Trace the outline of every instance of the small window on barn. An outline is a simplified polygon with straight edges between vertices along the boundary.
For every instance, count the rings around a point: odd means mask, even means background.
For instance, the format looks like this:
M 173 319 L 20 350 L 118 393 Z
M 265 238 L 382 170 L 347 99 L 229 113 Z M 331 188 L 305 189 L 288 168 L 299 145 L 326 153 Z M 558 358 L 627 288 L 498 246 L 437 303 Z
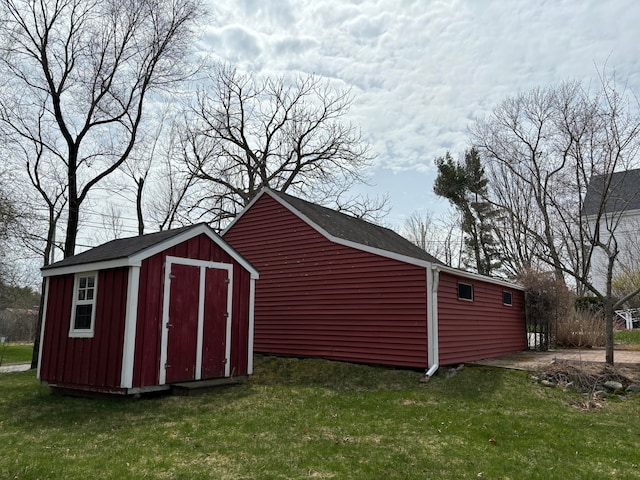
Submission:
M 72 303 L 71 323 L 69 337 L 93 337 L 94 330 L 95 308 L 97 288 L 97 272 L 90 272 L 75 275 L 73 305 Z
M 473 285 L 459 282 L 458 285 L 458 297 L 460 300 L 464 300 L 473 301 Z
M 510 306 L 514 305 L 513 304 L 513 296 L 511 291 L 504 291 L 502 292 L 503 300 L 503 305 Z

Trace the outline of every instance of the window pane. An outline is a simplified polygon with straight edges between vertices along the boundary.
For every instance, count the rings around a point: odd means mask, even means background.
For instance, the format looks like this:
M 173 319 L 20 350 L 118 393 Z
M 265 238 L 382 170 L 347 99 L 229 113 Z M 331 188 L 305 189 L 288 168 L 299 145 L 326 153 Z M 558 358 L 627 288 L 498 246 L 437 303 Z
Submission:
M 74 329 L 82 329 L 87 330 L 91 328 L 91 321 L 92 305 L 78 305 L 76 308 L 76 312 L 74 325 Z
M 85 300 L 85 295 L 86 291 L 84 290 L 79 290 L 78 293 L 78 300 Z
M 458 295 L 459 299 L 472 300 L 473 300 L 473 289 L 472 285 L 468 284 L 460 283 L 458 285 Z
M 508 291 L 503 291 L 503 304 L 506 305 L 512 305 L 512 292 Z
M 87 277 L 80 277 L 79 282 L 79 288 L 83 288 L 82 289 L 86 288 Z
M 87 289 L 86 299 L 89 300 L 93 300 L 93 296 L 94 292 L 93 288 L 88 288 L 90 289 Z
M 91 276 L 92 277 L 87 277 L 87 286 L 91 288 L 94 287 L 95 281 L 95 277 Z

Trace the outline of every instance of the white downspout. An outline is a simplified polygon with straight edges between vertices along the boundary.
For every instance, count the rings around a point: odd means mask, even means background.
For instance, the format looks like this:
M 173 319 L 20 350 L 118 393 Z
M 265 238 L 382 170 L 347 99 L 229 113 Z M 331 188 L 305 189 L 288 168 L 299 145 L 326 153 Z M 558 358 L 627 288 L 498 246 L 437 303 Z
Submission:
M 438 336 L 438 310 L 437 295 L 439 279 L 439 269 L 438 265 L 431 264 L 427 269 L 427 290 L 428 294 L 427 301 L 427 321 L 428 353 L 428 363 L 429 367 L 425 374 L 425 379 L 429 379 L 435 374 L 439 367 Z

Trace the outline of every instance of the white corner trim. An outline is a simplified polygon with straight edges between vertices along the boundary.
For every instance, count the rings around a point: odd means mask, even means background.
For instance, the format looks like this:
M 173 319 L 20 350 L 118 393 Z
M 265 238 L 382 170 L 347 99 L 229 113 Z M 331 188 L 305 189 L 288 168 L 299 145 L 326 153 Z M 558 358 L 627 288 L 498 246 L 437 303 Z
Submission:
M 439 348 L 438 325 L 438 296 L 439 274 L 439 266 L 432 264 L 426 269 L 427 289 L 427 329 L 428 351 L 428 364 L 430 369 L 435 367 L 436 369 L 439 364 Z M 434 371 L 431 375 L 436 372 Z
M 198 308 L 197 331 L 196 351 L 195 380 L 200 380 L 202 377 L 202 354 L 204 331 L 204 316 L 205 298 L 206 276 L 206 267 L 200 267 L 199 270 Z
M 233 302 L 233 269 L 231 265 L 228 271 L 228 277 L 227 300 L 226 336 L 225 343 L 225 377 L 229 377 L 231 374 L 231 351 L 232 329 L 232 318 L 233 314 L 232 310 Z
M 121 375 L 121 388 L 132 388 L 134 367 L 137 321 L 137 315 L 139 292 L 140 266 L 133 266 L 129 268 L 128 275 L 127 295 L 123 344 L 123 353 Z
M 251 278 L 250 281 L 249 304 L 249 309 L 248 316 L 249 314 L 248 337 L 248 348 L 247 371 L 247 375 L 253 374 L 253 360 L 254 338 L 254 327 L 255 318 L 254 320 L 255 297 L 255 279 Z
M 45 288 L 43 304 L 42 320 L 41 324 L 39 344 L 38 358 L 37 369 L 37 379 L 40 380 L 40 376 L 42 361 L 42 355 L 44 344 L 44 338 L 46 319 L 47 310 L 48 306 L 49 286 L 50 282 L 48 278 L 45 278 Z
M 159 366 L 158 384 L 163 386 L 166 382 L 166 372 L 165 365 L 167 361 L 167 327 L 169 316 L 170 285 L 171 279 L 171 263 L 169 257 L 166 258 L 164 268 L 164 284 L 162 309 L 161 332 L 161 340 Z

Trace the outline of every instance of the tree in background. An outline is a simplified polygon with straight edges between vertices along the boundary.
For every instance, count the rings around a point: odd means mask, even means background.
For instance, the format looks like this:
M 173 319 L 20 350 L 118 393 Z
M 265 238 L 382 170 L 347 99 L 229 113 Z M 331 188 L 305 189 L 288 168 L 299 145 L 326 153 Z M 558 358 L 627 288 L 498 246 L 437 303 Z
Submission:
M 624 204 L 615 212 L 607 207 L 618 191 L 618 182 L 625 176 L 616 175 L 637 165 L 640 148 L 640 117 L 638 103 L 617 88 L 614 81 L 602 75 L 598 91 L 590 92 L 574 81 L 545 89 L 538 88 L 506 99 L 486 118 L 478 121 L 472 128 L 473 140 L 483 157 L 490 182 L 489 196 L 500 212 L 503 244 L 508 251 L 506 256 L 523 268 L 532 265 L 550 267 L 559 281 L 575 283 L 578 295 L 589 292 L 598 297 L 604 306 L 606 329 L 607 362 L 613 365 L 613 326 L 614 310 L 640 291 L 638 284 L 623 298 L 615 298 L 612 289 L 612 278 L 620 259 L 620 225 L 625 212 Z M 604 255 L 604 288 L 599 288 L 594 284 L 591 273 L 595 253 Z M 588 186 L 594 190 L 589 208 L 584 208 Z
M 463 163 L 455 161 L 449 152 L 435 161 L 438 171 L 434 186 L 434 192 L 441 197 L 446 198 L 459 212 L 461 216 L 461 228 L 464 239 L 464 263 L 473 268 L 479 273 L 485 275 L 490 275 L 501 266 L 500 255 L 493 233 L 494 223 L 497 213 L 487 198 L 487 188 L 488 180 L 485 175 L 477 149 L 473 148 L 465 152 Z
M 65 231 L 64 257 L 74 255 L 82 205 L 93 187 L 121 166 L 134 148 L 151 92 L 169 88 L 187 76 L 184 59 L 191 48 L 193 27 L 200 16 L 200 2 L 192 0 L 102 0 L 98 1 L 66 0 L 39 2 L 7 0 L 0 10 L 3 22 L 0 32 L 0 59 L 3 94 L 0 100 L 0 126 L 9 139 L 9 148 L 20 153 L 32 184 L 50 209 L 48 230 L 55 230 L 56 224 L 51 222 L 52 215 L 60 220 L 64 208 Z M 49 243 L 54 235 L 50 233 L 46 238 Z
M 447 218 L 436 218 L 432 212 L 428 211 L 422 213 L 415 211 L 405 220 L 402 235 L 416 245 L 448 265 L 460 267 L 460 254 L 458 245 L 460 245 L 462 240 L 460 237 L 459 222 L 455 219 Z
M 294 194 L 324 204 L 331 203 L 339 210 L 370 218 L 386 208 L 386 200 L 377 202 L 366 198 L 345 198 L 345 193 L 352 185 L 365 182 L 363 171 L 372 158 L 358 128 L 344 120 L 353 100 L 349 90 L 338 90 L 313 75 L 288 80 L 281 77 L 260 78 L 243 74 L 226 65 L 216 65 L 210 77 L 210 87 L 200 90 L 185 137 L 184 166 L 198 181 L 204 192 L 196 207 L 201 210 L 202 216 L 219 223 L 234 217 L 241 210 L 265 187 Z

